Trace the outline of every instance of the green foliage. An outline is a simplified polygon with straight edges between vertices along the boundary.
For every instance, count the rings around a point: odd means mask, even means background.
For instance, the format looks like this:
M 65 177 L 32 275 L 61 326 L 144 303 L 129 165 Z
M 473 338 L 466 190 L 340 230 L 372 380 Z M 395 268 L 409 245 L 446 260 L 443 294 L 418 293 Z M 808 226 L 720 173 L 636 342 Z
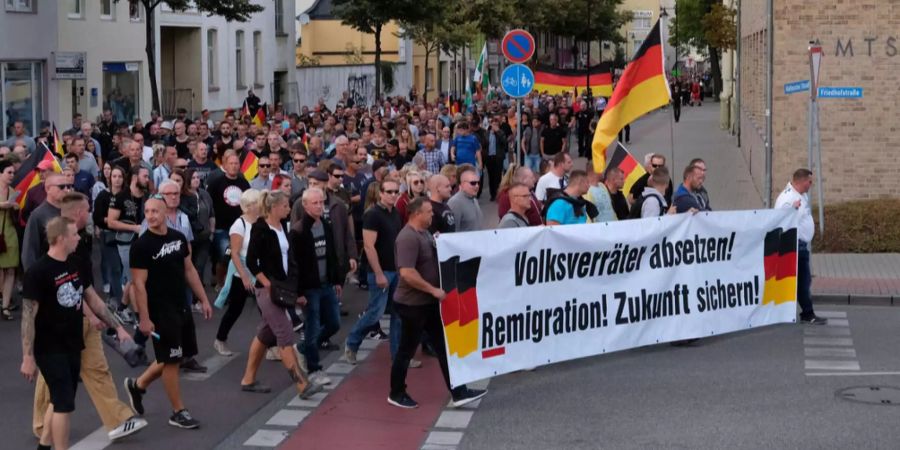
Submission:
M 719 49 L 726 50 L 731 50 L 736 48 L 736 37 L 737 31 L 735 18 L 736 16 L 736 10 L 727 7 L 719 3 L 715 3 L 712 7 L 711 11 L 704 15 L 701 21 L 704 32 L 704 37 L 709 46 Z
M 346 54 L 344 55 L 344 59 L 347 64 L 355 65 L 359 65 L 364 63 L 364 57 L 363 55 L 364 49 L 363 45 L 358 47 L 353 45 L 352 43 L 348 42 L 345 46 Z
M 580 41 L 600 41 L 623 42 L 619 31 L 620 27 L 630 20 L 630 13 L 617 11 L 623 0 L 469 0 L 453 7 L 459 8 L 466 22 L 473 24 L 478 31 L 489 38 L 500 38 L 510 28 L 524 28 L 532 32 L 547 32 L 562 36 L 571 36 Z
M 301 54 L 300 53 L 299 58 L 298 66 L 303 67 L 310 67 L 319 66 L 321 63 L 321 57 L 317 55 L 312 57 Z
M 246 22 L 253 14 L 263 11 L 265 7 L 253 3 L 249 0 L 193 0 L 193 4 L 198 10 L 211 16 L 219 16 L 224 18 L 228 21 Z M 148 12 L 155 9 L 159 4 L 164 3 L 174 11 L 185 11 L 192 5 L 190 0 L 129 0 L 129 4 L 138 1 L 145 7 Z M 121 0 L 114 0 L 117 2 Z
M 813 241 L 813 249 L 817 252 L 844 253 L 867 253 L 900 252 L 900 228 L 895 225 L 900 222 L 900 199 L 879 199 L 848 202 L 825 206 L 825 232 L 823 237 L 818 231 Z M 818 216 L 814 206 L 814 217 Z

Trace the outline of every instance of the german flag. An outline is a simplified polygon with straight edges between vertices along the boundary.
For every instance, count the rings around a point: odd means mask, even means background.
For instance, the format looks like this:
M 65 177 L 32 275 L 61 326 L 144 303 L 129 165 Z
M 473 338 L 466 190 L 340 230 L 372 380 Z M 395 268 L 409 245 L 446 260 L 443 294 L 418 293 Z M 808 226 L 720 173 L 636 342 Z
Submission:
M 258 126 L 262 126 L 266 122 L 266 118 L 267 104 L 264 103 L 257 111 L 255 115 L 253 116 L 252 123 Z
M 258 172 L 258 158 L 254 151 L 248 150 L 243 156 L 240 170 L 243 175 L 247 181 L 251 181 L 257 176 Z
M 534 71 L 535 83 L 532 90 L 542 93 L 546 92 L 552 95 L 562 95 L 575 89 L 576 94 L 586 88 L 588 81 L 588 71 L 583 70 L 559 69 L 541 66 Z M 607 62 L 595 66 L 589 69 L 590 75 L 590 88 L 593 95 L 608 97 L 612 94 L 612 64 Z
M 646 174 L 646 172 L 643 167 L 620 142 L 616 148 L 609 163 L 609 167 L 617 167 L 624 172 L 625 180 L 622 192 L 630 192 L 631 188 L 636 181 Z
M 773 303 L 777 305 L 782 303 L 795 302 L 797 298 L 797 272 L 798 268 L 797 247 L 797 232 L 796 228 L 785 230 L 777 228 L 766 234 L 764 244 L 764 269 L 765 279 L 762 304 Z
M 250 117 L 251 115 L 250 110 L 248 104 L 246 100 L 244 100 L 243 104 L 241 109 L 239 118 L 242 119 L 245 117 Z
M 670 94 L 664 68 L 664 55 L 661 41 L 660 22 L 658 21 L 624 71 L 616 86 L 596 129 L 592 144 L 593 160 L 596 173 L 600 173 L 605 169 L 607 148 L 616 138 L 619 131 L 625 126 L 646 113 L 665 105 L 670 101 Z
M 479 257 L 460 262 L 460 258 L 456 256 L 440 263 L 440 271 L 442 288 L 447 294 L 440 304 L 442 322 L 448 345 L 447 356 L 455 354 L 458 358 L 463 358 L 477 350 L 478 346 L 479 324 L 479 314 L 476 284 L 480 261 Z
M 60 137 L 58 130 L 54 122 L 52 122 L 52 133 L 54 149 L 55 153 L 57 154 L 59 158 L 63 158 L 65 155 L 65 151 L 63 146 L 63 142 Z
M 39 149 L 32 153 L 22 164 L 19 169 L 15 174 L 12 183 L 13 188 L 18 194 L 17 201 L 20 208 L 24 208 L 27 198 L 27 191 L 41 182 L 38 170 L 39 163 L 45 160 L 50 161 L 53 165 L 54 171 L 58 173 L 62 172 L 62 168 L 48 147 L 42 143 Z

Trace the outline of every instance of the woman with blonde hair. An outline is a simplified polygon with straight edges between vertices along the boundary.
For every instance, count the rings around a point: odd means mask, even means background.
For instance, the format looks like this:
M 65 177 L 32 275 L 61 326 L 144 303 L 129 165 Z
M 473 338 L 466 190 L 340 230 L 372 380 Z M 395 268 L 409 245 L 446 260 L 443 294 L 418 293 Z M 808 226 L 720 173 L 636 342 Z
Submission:
M 414 170 L 409 170 L 404 178 L 408 189 L 396 201 L 395 206 L 402 219 L 402 223 L 405 225 L 408 219 L 407 206 L 415 197 L 424 197 L 426 193 L 425 179 L 422 173 Z
M 222 308 L 227 303 L 228 307 L 221 319 L 214 344 L 214 348 L 220 355 L 230 356 L 234 353 L 226 347 L 226 343 L 230 331 L 243 311 L 247 297 L 253 294 L 255 280 L 247 267 L 246 259 L 250 238 L 251 227 L 256 223 L 259 217 L 259 210 L 260 190 L 250 189 L 241 193 L 240 202 L 242 214 L 232 225 L 229 230 L 230 245 L 229 250 L 230 259 L 224 284 L 215 301 L 215 307 Z
M 280 191 L 262 191 L 259 200 L 260 216 L 251 228 L 246 260 L 249 271 L 256 279 L 254 286 L 258 305 L 262 316 L 262 323 L 251 343 L 246 369 L 241 382 L 241 391 L 267 394 L 272 389 L 256 381 L 256 375 L 267 348 L 277 346 L 281 359 L 297 389 L 300 398 L 305 399 L 322 390 L 322 385 L 310 382 L 300 365 L 298 353 L 294 345 L 294 332 L 291 321 L 287 313 L 288 303 L 305 304 L 305 299 L 298 296 L 297 289 L 298 284 L 295 274 L 289 269 L 290 247 L 287 230 L 282 221 L 290 215 L 289 196 Z

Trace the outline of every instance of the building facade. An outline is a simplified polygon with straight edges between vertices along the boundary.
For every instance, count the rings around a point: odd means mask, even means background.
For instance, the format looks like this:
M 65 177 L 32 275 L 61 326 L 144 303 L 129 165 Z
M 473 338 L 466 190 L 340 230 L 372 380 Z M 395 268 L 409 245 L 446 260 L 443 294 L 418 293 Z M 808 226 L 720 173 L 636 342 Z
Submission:
M 0 10 L 0 55 L 0 106 L 2 110 L 0 117 L 0 139 L 5 140 L 9 134 L 14 121 L 22 120 L 30 134 L 37 134 L 40 128 L 40 122 L 46 118 L 54 118 L 58 100 L 58 84 L 51 73 L 57 42 L 57 1 L 19 0 L 4 0 Z
M 832 3 L 826 7 L 813 0 L 775 0 L 774 5 L 774 26 L 773 103 L 772 107 L 773 195 L 782 190 L 796 168 L 808 167 L 807 136 L 808 91 L 787 95 L 784 84 L 809 79 L 808 47 L 810 41 L 820 40 L 824 54 L 819 80 L 821 87 L 862 87 L 862 98 L 822 98 L 818 99 L 823 171 L 816 174 L 816 182 L 822 183 L 827 203 L 900 196 L 900 188 L 888 175 L 900 171 L 900 161 L 892 154 L 900 144 L 900 135 L 896 131 L 900 110 L 897 65 L 900 60 L 900 35 L 896 32 L 900 13 L 891 0 L 867 0 L 849 3 Z M 741 148 L 750 163 L 756 185 L 764 192 L 766 81 L 766 4 L 764 0 L 741 0 L 740 123 Z

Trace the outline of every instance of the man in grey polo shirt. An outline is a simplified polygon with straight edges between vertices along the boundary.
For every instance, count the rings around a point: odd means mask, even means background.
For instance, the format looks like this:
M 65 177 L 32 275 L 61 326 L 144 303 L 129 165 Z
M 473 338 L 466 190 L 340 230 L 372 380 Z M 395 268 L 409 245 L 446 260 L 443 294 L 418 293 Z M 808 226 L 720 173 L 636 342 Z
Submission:
M 448 205 L 453 212 L 457 225 L 457 231 L 461 232 L 468 231 L 475 231 L 483 229 L 483 214 L 477 199 L 477 195 L 479 190 L 480 178 L 475 168 L 470 165 L 462 165 L 459 177 L 460 182 L 459 187 L 459 191 L 448 201 Z

